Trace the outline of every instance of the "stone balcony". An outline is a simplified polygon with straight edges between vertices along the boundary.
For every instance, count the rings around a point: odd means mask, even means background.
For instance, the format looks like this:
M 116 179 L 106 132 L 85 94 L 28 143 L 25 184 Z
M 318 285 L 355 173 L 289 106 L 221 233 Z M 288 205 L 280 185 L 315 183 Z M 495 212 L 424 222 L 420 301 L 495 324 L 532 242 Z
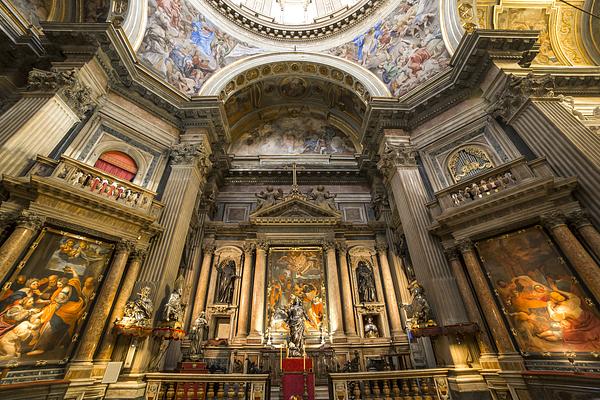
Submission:
M 564 209 L 575 208 L 576 204 L 570 194 L 576 188 L 577 180 L 573 177 L 558 177 L 544 158 L 527 161 L 523 156 L 481 174 L 454 184 L 435 193 L 436 200 L 426 204 L 435 223 L 429 227 L 431 231 L 441 236 L 445 233 L 461 231 L 468 232 L 470 236 L 478 231 L 488 230 L 493 226 L 509 225 L 513 223 L 517 226 L 522 224 L 525 219 L 533 223 L 538 222 L 541 213 L 558 208 Z

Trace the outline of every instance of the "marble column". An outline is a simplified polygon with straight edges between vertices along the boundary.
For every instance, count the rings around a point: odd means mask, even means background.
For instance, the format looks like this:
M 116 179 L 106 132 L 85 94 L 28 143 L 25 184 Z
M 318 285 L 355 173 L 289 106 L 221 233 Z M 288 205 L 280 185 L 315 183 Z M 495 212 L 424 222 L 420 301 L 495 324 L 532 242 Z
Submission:
M 267 256 L 269 247 L 269 243 L 266 241 L 260 241 L 256 243 L 256 257 L 254 273 L 254 282 L 252 304 L 251 330 L 247 341 L 254 342 L 262 340 L 264 325 L 265 304 L 266 298 L 265 288 L 266 280 Z
M 345 242 L 339 240 L 336 244 L 338 252 L 339 266 L 341 281 L 341 295 L 343 318 L 345 330 L 345 334 L 350 338 L 357 337 L 353 300 L 350 279 L 350 275 L 347 257 L 347 252 L 348 248 Z
M 474 297 L 466 275 L 465 274 L 458 250 L 456 248 L 452 248 L 445 251 L 448 260 L 454 275 L 466 309 L 467 315 L 470 321 L 476 323 L 479 327 L 479 331 L 476 335 L 477 342 L 482 355 L 494 354 L 495 352 L 488 335 L 485 322 L 484 322 Z
M 478 298 L 483 307 L 486 311 L 484 315 L 491 332 L 499 353 L 506 354 L 515 354 L 515 349 L 511 340 L 509 332 L 503 320 L 500 310 L 496 304 L 494 297 L 490 289 L 482 268 L 479 262 L 478 256 L 472 242 L 466 240 L 460 243 L 460 249 L 470 278 Z
M 344 336 L 342 317 L 343 316 L 340 295 L 341 297 L 339 282 L 338 269 L 336 256 L 335 243 L 332 241 L 324 241 L 323 246 L 326 255 L 327 291 L 329 317 L 330 327 L 330 333 L 334 339 L 340 337 Z
M 138 249 L 133 251 L 130 256 L 129 265 L 126 272 L 115 303 L 110 316 L 103 340 L 102 341 L 98 353 L 94 359 L 95 361 L 104 362 L 110 361 L 113 352 L 117 337 L 113 332 L 114 322 L 118 319 L 122 318 L 126 303 L 132 295 L 133 290 L 138 278 L 146 252 Z
M 571 266 L 575 269 L 588 288 L 597 300 L 600 301 L 600 268 L 589 253 L 585 249 L 566 224 L 566 218 L 561 212 L 554 212 L 542 215 L 542 222 L 549 231 L 562 251 L 570 262 Z
M 600 234 L 587 217 L 586 213 L 581 210 L 570 213 L 567 217 L 568 220 L 581 236 L 598 259 L 600 259 Z
M 417 151 L 415 147 L 409 144 L 408 138 L 403 136 L 386 137 L 384 149 L 377 167 L 383 173 L 388 191 L 392 191 L 396 209 L 400 217 L 414 269 L 419 281 L 425 288 L 429 296 L 438 322 L 444 325 L 458 324 L 466 321 L 466 314 L 455 282 L 449 267 L 446 262 L 441 245 L 438 240 L 431 235 L 429 228 L 431 221 L 426 204 L 430 201 L 417 165 Z
M 388 318 L 390 322 L 391 334 L 393 338 L 399 338 L 403 337 L 403 332 L 399 308 L 392 276 L 387 255 L 387 244 L 384 238 L 377 238 L 376 246 L 381 272 L 384 288 L 385 301 L 388 314 Z
M 25 209 L 17 219 L 16 228 L 4 242 L 0 248 L 0 282 L 4 281 L 9 276 L 11 269 L 19 257 L 26 249 L 31 241 L 40 230 L 46 219 L 39 216 L 35 213 Z
M 237 338 L 244 339 L 248 336 L 248 322 L 251 312 L 250 308 L 252 301 L 252 287 L 253 265 L 253 254 L 256 247 L 256 244 L 252 242 L 245 242 L 243 247 L 244 253 L 244 260 L 242 276 L 240 303 L 238 313 Z
M 91 372 L 91 365 L 88 373 L 86 368 L 81 369 L 80 364 L 91 364 L 94 354 L 100 340 L 103 335 L 105 326 L 123 276 L 129 255 L 133 247 L 132 243 L 127 241 L 123 241 L 117 244 L 110 268 L 102 283 L 101 288 L 97 294 L 95 303 L 90 313 L 86 328 L 73 359 L 74 368 L 69 367 L 66 375 L 67 379 L 76 378 L 87 378 Z
M 199 279 L 199 280 L 194 300 L 192 321 L 194 321 L 201 312 L 205 311 L 210 272 L 212 265 L 213 256 L 216 249 L 215 243 L 213 240 L 205 242 L 203 246 L 203 256 Z

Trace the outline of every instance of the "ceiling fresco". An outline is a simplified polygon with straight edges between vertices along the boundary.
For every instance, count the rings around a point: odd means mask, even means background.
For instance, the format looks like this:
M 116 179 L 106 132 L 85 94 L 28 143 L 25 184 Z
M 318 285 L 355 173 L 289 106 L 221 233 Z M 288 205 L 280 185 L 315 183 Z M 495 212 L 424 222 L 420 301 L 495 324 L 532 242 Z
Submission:
M 143 42 L 138 51 L 139 60 L 160 75 L 179 90 L 191 95 L 196 94 L 207 79 L 219 69 L 235 61 L 251 55 L 273 51 L 273 49 L 259 48 L 254 44 L 242 42 L 216 25 L 187 1 L 150 0 L 147 29 Z M 395 96 L 399 96 L 442 70 L 448 65 L 449 59 L 442 38 L 436 0 L 402 0 L 394 11 L 346 43 L 326 50 L 323 52 L 358 63 L 377 75 L 390 89 Z

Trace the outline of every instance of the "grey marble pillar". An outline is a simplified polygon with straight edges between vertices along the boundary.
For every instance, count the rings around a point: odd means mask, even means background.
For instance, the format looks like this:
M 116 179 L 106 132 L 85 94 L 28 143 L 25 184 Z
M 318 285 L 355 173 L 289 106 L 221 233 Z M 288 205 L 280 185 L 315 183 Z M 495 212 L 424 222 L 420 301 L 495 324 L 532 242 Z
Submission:
M 344 337 L 341 298 L 337 263 L 335 245 L 334 241 L 325 241 L 323 244 L 323 248 L 325 252 L 326 259 L 327 287 L 327 293 L 330 329 L 330 333 L 335 341 L 338 338 Z
M 351 338 L 357 336 L 356 324 L 350 279 L 350 275 L 347 257 L 347 253 L 348 247 L 344 241 L 340 241 L 335 243 L 338 251 L 340 276 L 341 280 L 341 295 L 343 318 L 346 335 Z
M 251 326 L 250 334 L 248 336 L 248 342 L 258 343 L 262 340 L 264 332 L 265 306 L 266 294 L 265 290 L 266 280 L 267 256 L 269 247 L 269 243 L 266 241 L 259 241 L 256 245 L 256 257 L 254 273 L 254 277 L 251 318 L 250 322 Z
M 238 314 L 237 335 L 237 339 L 243 339 L 247 337 L 248 333 L 248 322 L 250 318 L 250 307 L 252 303 L 252 288 L 253 266 L 253 254 L 256 248 L 256 244 L 252 242 L 246 242 L 244 245 L 244 261 L 242 275 L 240 302 Z

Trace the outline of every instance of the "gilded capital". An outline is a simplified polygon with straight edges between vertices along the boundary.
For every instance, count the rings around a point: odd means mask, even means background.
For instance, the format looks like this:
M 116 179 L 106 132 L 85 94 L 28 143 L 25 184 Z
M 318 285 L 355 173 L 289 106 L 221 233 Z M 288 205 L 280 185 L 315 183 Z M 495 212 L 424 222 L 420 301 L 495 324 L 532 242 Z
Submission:
M 568 222 L 573 225 L 576 229 L 579 229 L 585 226 L 592 225 L 588 217 L 587 213 L 583 210 L 577 210 L 568 214 L 567 217 Z
M 256 249 L 260 249 L 267 252 L 270 246 L 270 242 L 267 240 L 260 240 L 256 242 Z
M 458 246 L 460 250 L 462 253 L 471 252 L 475 250 L 475 248 L 473 242 L 469 239 L 462 239 L 458 244 Z
M 448 261 L 454 261 L 459 259 L 459 252 L 457 247 L 452 247 L 450 248 L 445 248 L 444 251 L 446 257 Z
M 414 146 L 407 144 L 398 144 L 386 143 L 377 166 L 387 180 L 391 179 L 396 172 L 397 168 L 403 166 L 416 167 L 418 161 L 416 161 L 418 153 Z
M 561 212 L 556 210 L 543 214 L 540 218 L 541 222 L 544 227 L 551 230 L 557 227 L 562 225 L 566 225 L 566 216 Z
M 336 245 L 334 240 L 325 240 L 322 242 L 322 246 L 324 251 L 335 250 Z
M 45 222 L 45 218 L 30 210 L 23 210 L 17 218 L 17 227 L 28 229 L 34 231 L 39 231 L 42 227 Z
M 199 168 L 200 172 L 204 175 L 208 172 L 210 165 L 208 154 L 204 146 L 200 143 L 180 143 L 175 145 L 171 148 L 170 159 L 172 165 L 194 165 Z
M 245 254 L 250 255 L 254 252 L 257 246 L 255 242 L 249 241 L 245 241 L 243 245 L 243 250 Z
M 115 247 L 117 253 L 123 253 L 121 252 L 130 253 L 135 250 L 135 244 L 133 241 L 127 240 L 122 240 L 116 244 Z
M 348 246 L 346 242 L 347 241 L 341 240 L 335 242 L 335 245 L 338 251 L 339 251 L 343 254 L 346 254 L 348 250 Z

